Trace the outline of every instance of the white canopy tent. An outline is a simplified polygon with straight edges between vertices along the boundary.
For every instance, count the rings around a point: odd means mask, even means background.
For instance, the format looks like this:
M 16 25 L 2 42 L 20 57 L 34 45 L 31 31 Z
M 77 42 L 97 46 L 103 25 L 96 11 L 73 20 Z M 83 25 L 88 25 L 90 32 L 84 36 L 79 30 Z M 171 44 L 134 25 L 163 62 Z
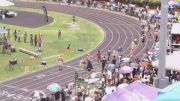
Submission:
M 7 6 L 13 6 L 14 4 L 15 3 L 5 0 L 0 0 L 0 6 L 6 7 Z
M 175 34 L 180 35 L 180 23 L 173 23 L 171 31 L 171 34 Z
M 173 51 L 175 52 L 171 55 L 167 55 L 166 58 L 166 69 L 171 70 L 177 71 L 180 72 L 180 63 L 179 58 L 180 60 L 180 51 Z M 158 66 L 158 60 L 153 62 L 152 63 L 153 66 Z

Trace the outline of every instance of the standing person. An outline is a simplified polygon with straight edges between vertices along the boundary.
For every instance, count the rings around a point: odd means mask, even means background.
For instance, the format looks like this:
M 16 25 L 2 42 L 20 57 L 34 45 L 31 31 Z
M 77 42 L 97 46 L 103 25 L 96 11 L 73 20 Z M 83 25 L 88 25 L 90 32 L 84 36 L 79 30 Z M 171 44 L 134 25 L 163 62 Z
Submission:
M 59 101 L 61 92 L 59 91 L 55 93 L 54 96 L 55 97 L 55 101 Z
M 120 53 L 121 55 L 122 50 L 121 46 L 120 48 L 119 46 L 117 50 L 120 56 Z
M 97 55 L 98 64 L 100 61 L 101 63 L 101 54 L 100 50 L 98 50 Z
M 102 62 L 102 74 L 104 71 L 104 69 L 107 63 L 106 57 L 104 55 L 101 62 Z
M 41 32 L 38 36 L 37 40 L 38 42 L 38 47 L 42 47 L 42 43 L 43 39 Z
M 65 101 L 66 100 L 65 96 L 66 97 L 64 89 L 62 89 L 61 94 L 61 101 Z
M 108 62 L 110 60 L 111 52 L 110 47 L 108 50 Z
M 62 35 L 61 30 L 59 30 L 58 33 L 58 39 L 62 38 L 61 37 L 61 33 Z
M 57 63 L 59 67 L 59 70 L 62 71 L 63 69 L 63 63 L 64 59 L 63 55 L 60 55 L 57 60 Z
M 41 52 L 42 50 L 42 46 L 43 38 L 41 32 L 38 36 L 37 40 L 38 44 L 38 51 Z
M 21 34 L 19 29 L 19 32 L 17 34 L 18 42 L 21 42 Z
M 7 29 L 8 33 L 7 38 L 8 36 L 9 41 L 10 39 L 10 29 Z
M 130 55 L 133 59 L 135 55 L 135 53 L 134 49 L 131 49 L 130 51 Z
M 73 18 L 73 25 L 76 21 L 74 14 L 72 18 Z
M 141 37 L 141 42 L 144 43 L 145 41 L 145 37 L 144 33 Z
M 37 35 L 35 35 L 34 40 L 34 44 L 36 48 L 37 45 Z
M 30 45 L 33 45 L 33 36 L 34 35 L 30 34 Z
M 27 33 L 25 31 L 24 36 L 24 43 L 28 42 L 27 41 Z
M 112 78 L 112 73 L 109 69 L 107 72 L 108 85 L 111 86 Z
M 113 64 L 115 65 L 116 63 L 116 56 L 113 56 L 112 63 Z
M 87 69 L 90 73 L 93 68 L 92 64 L 90 60 L 87 60 Z
M 15 29 L 13 35 L 14 33 L 14 39 L 16 42 L 17 38 L 17 31 Z

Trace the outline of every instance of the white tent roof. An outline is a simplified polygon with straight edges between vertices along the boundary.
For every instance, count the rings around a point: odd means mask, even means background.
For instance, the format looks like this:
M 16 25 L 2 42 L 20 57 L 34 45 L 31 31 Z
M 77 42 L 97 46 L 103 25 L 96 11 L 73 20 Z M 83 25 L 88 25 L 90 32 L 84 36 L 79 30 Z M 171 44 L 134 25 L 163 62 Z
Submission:
M 173 70 L 180 72 L 180 60 L 179 62 L 180 56 L 180 51 L 173 51 L 175 52 L 171 55 L 167 55 L 166 58 L 166 69 Z M 155 61 L 151 64 L 153 64 L 153 66 L 158 66 L 158 61 Z
M 3 7 L 8 6 L 13 6 L 14 4 L 15 3 L 5 0 L 0 0 L 0 6 L 5 6 Z
M 180 36 L 180 23 L 173 23 L 171 31 L 172 34 L 179 34 Z

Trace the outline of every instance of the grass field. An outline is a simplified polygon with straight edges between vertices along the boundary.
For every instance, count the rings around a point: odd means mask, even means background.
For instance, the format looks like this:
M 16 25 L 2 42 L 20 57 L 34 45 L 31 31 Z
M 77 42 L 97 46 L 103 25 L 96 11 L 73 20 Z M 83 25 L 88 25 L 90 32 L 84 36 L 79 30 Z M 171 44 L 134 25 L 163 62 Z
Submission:
M 28 28 L 9 25 L 4 24 L 0 24 L 0 28 L 1 28 L 5 27 L 10 29 L 10 34 L 11 38 L 9 42 L 11 45 L 16 47 L 17 52 L 13 53 L 9 54 L 11 55 L 6 54 L 2 54 L 2 46 L 0 46 L 0 81 L 2 81 L 19 76 L 23 75 L 24 73 L 24 67 L 27 66 L 29 67 L 31 73 L 32 72 L 37 71 L 43 69 L 43 66 L 40 65 L 42 58 L 47 58 L 45 59 L 47 62 L 47 67 L 52 65 L 56 63 L 57 55 L 62 54 L 64 54 L 65 61 L 68 61 L 76 57 L 78 57 L 82 55 L 96 47 L 103 41 L 104 37 L 104 35 L 102 29 L 98 26 L 86 20 L 81 18 L 77 18 L 78 20 L 78 28 L 74 29 L 68 27 L 67 23 L 72 23 L 72 15 L 70 15 L 59 13 L 53 12 L 49 12 L 49 16 L 50 16 L 55 19 L 53 20 L 55 21 L 50 24 L 39 28 L 33 28 L 35 29 Z M 44 41 L 43 44 L 43 51 L 42 55 L 40 59 L 30 59 L 31 56 L 28 55 L 20 52 L 17 50 L 21 47 L 27 49 L 36 53 L 37 47 L 32 46 L 28 43 L 22 43 L 24 42 L 19 43 L 14 41 L 13 34 L 13 33 L 15 29 L 20 30 L 21 30 L 22 33 L 27 32 L 29 36 L 30 33 L 34 34 L 38 34 L 42 32 Z M 18 63 L 13 71 L 7 71 L 4 69 L 8 66 L 8 61 L 14 57 L 18 59 Z M 39 13 L 43 13 L 42 11 L 33 9 L 26 8 L 22 8 L 11 7 L 5 9 L 21 10 L 35 12 Z M 70 43 L 72 48 L 72 51 L 63 51 L 63 49 L 67 47 L 68 43 Z M 62 35 L 61 39 L 57 39 L 57 35 L 59 27 L 62 31 Z M 81 52 L 79 52 L 75 49 L 82 48 L 86 49 L 85 51 Z M 46 57 L 51 57 L 49 56 L 53 56 L 55 57 L 48 58 Z

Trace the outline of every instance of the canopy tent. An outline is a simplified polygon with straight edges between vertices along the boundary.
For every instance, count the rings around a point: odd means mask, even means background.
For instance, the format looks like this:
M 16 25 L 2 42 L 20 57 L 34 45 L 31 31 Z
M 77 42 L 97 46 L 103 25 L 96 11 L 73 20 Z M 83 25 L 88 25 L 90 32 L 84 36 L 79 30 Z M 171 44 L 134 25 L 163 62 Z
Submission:
M 180 35 L 180 23 L 173 23 L 171 31 L 171 34 L 175 34 Z
M 175 0 L 171 0 L 167 3 L 170 5 L 175 6 L 180 6 L 180 3 Z
M 168 14 L 168 19 L 175 19 L 176 17 L 174 15 Z M 155 15 L 155 18 L 160 19 L 161 17 L 161 13 L 159 13 Z
M 7 34 L 9 32 L 5 29 L 1 29 L 0 27 L 0 34 Z
M 158 95 L 158 93 L 159 89 L 140 83 L 142 82 L 137 81 L 132 83 L 126 87 L 116 91 L 117 92 L 115 92 L 104 97 L 102 101 L 120 101 L 118 100 L 125 101 L 153 101 Z
M 179 97 L 180 91 L 180 85 L 179 87 L 180 83 L 180 82 L 176 82 L 176 83 L 170 85 L 162 90 L 161 89 L 159 96 L 153 101 L 180 101 L 180 95 Z
M 15 3 L 5 0 L 0 0 L 0 6 L 4 6 L 2 7 L 9 6 L 13 6 L 14 4 Z
M 178 51 L 174 51 L 173 54 L 167 55 L 166 58 L 166 69 L 171 70 L 177 71 L 180 72 L 180 64 L 179 60 L 180 56 L 180 52 Z M 153 61 L 152 64 L 154 66 L 158 66 L 158 59 L 157 61 Z

